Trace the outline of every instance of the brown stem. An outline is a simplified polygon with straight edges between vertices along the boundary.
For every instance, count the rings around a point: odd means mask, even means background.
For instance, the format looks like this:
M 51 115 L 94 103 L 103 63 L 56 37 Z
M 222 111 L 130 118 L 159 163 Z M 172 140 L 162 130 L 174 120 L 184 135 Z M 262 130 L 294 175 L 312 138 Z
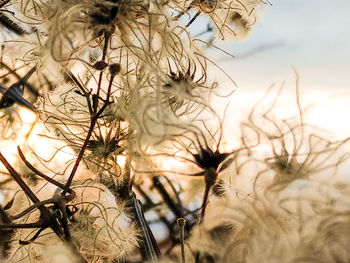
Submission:
M 181 206 L 180 208 L 179 205 L 175 203 L 173 199 L 166 190 L 163 185 L 158 178 L 158 176 L 153 176 L 152 179 L 153 184 L 161 195 L 163 199 L 174 214 L 177 218 L 185 217 L 184 216 Z
M 109 38 L 110 37 L 109 34 L 105 34 L 104 44 L 102 56 L 102 61 L 105 61 L 106 56 L 107 52 L 107 50 Z M 98 99 L 100 96 L 101 85 L 102 81 L 103 71 L 101 71 L 99 75 L 98 86 L 97 92 L 96 95 Z M 93 106 L 93 111 L 96 112 L 97 112 L 98 104 L 99 104 L 99 100 L 97 99 L 96 103 Z
M 89 142 L 90 138 L 92 134 L 97 121 L 99 117 L 110 103 L 109 101 L 111 93 L 112 84 L 114 79 L 114 78 L 113 74 L 110 80 L 107 93 L 107 97 L 104 103 L 104 104 L 99 111 L 95 114 L 91 116 L 91 120 L 89 130 L 82 147 L 78 155 L 78 157 L 76 161 L 62 193 L 62 195 L 65 195 L 69 189 L 73 179 L 75 175 L 81 160 L 82 160 L 85 151 Z
M 132 191 L 131 196 L 132 207 L 134 219 L 138 226 L 141 230 L 142 232 L 140 248 L 142 256 L 146 259 L 150 261 L 152 263 L 156 263 L 157 261 L 157 257 L 161 254 L 156 241 L 151 230 L 148 225 L 143 213 L 142 206 L 141 202 L 137 199 L 134 193 Z
M 6 257 L 10 248 L 10 244 L 12 237 L 14 234 L 14 230 L 12 229 L 0 229 L 0 237 L 1 235 L 0 242 L 0 257 Z M 0 204 L 0 223 L 3 223 L 8 224 L 12 223 L 11 219 L 9 217 L 6 212 Z
M 184 248 L 185 242 L 184 244 L 185 235 L 185 231 L 186 219 L 182 218 L 178 218 L 180 219 L 177 219 L 177 223 L 180 229 L 181 248 L 181 263 L 185 263 L 185 252 Z
M 66 184 L 65 185 L 61 195 L 65 195 L 68 191 L 75 175 L 81 160 L 82 160 L 83 156 L 89 142 L 89 140 L 93 132 L 97 119 L 93 119 L 90 124 L 90 125 L 87 136 L 86 137 L 83 145 L 79 153 L 76 161 L 68 179 Z
M 205 214 L 205 212 L 207 204 L 210 191 L 212 187 L 215 183 L 217 178 L 217 173 L 215 169 L 211 168 L 207 169 L 209 170 L 205 170 L 205 191 L 203 196 L 201 213 L 200 218 L 199 224 L 201 224 L 203 222 Z
M 4 156 L 3 156 L 0 151 L 0 160 L 6 168 L 17 183 L 23 190 L 26 194 L 31 200 L 34 203 L 41 202 L 26 184 L 22 179 L 21 177 L 8 162 Z
M 22 160 L 30 170 L 39 176 L 43 178 L 47 181 L 61 188 L 62 189 L 64 189 L 65 185 L 60 183 L 48 176 L 39 171 L 28 162 L 20 148 L 20 146 L 17 146 L 17 148 L 19 155 Z
M 1 66 L 5 67 L 8 71 L 12 74 L 20 81 L 21 81 L 22 77 L 15 71 L 12 69 L 7 65 L 3 63 L 1 63 Z M 39 92 L 30 84 L 25 80 L 26 83 L 25 84 L 29 91 L 36 97 L 40 96 L 39 95 Z M 30 73 L 31 73 L 30 75 L 36 70 L 36 66 L 34 66 L 26 75 L 26 76 L 22 78 L 24 78 Z M 32 73 L 31 71 L 34 69 L 34 70 Z
M 0 229 L 6 229 L 23 228 L 38 228 L 42 226 L 42 222 L 41 221 L 37 221 L 39 222 L 31 223 L 18 224 L 16 223 L 0 224 Z

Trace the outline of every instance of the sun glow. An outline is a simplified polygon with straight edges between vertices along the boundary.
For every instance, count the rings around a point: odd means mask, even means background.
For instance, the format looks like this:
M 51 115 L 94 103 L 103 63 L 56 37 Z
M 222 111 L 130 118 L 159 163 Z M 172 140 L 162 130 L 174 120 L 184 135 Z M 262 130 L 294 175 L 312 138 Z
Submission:
M 162 166 L 164 170 L 173 171 L 176 173 L 176 171 L 179 171 L 184 170 L 184 169 L 186 166 L 187 165 L 183 163 L 185 162 L 182 162 L 176 159 L 172 158 L 173 159 L 167 158 L 169 159 L 163 159 L 162 162 Z
M 124 155 L 119 155 L 115 158 L 117 158 L 117 162 L 120 167 L 125 167 L 126 161 L 126 156 Z

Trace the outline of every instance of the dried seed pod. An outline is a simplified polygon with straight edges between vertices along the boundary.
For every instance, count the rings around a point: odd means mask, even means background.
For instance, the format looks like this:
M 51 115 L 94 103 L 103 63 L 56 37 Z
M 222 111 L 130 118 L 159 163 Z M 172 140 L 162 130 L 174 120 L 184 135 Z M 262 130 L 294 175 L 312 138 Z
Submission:
M 94 68 L 97 70 L 103 70 L 109 65 L 105 62 L 103 61 L 99 61 L 97 62 L 93 65 L 93 69 Z
M 120 71 L 121 68 L 119 63 L 113 63 L 115 64 L 111 64 L 109 67 L 110 72 L 112 76 L 113 76 L 117 75 Z
M 212 187 L 212 191 L 215 195 L 219 197 L 223 197 L 225 195 L 226 191 L 225 186 L 225 182 L 221 179 L 219 179 L 217 183 Z

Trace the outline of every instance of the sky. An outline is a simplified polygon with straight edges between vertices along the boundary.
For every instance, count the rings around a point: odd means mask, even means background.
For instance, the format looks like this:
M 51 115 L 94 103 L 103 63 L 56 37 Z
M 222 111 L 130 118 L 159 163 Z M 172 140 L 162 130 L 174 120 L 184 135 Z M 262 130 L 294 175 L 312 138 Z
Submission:
M 350 87 L 350 76 L 349 72 L 350 64 L 350 17 L 348 13 L 350 6 L 350 2 L 345 0 L 274 0 L 271 7 L 267 5 L 258 24 L 247 39 L 226 44 L 225 48 L 239 57 L 234 63 L 229 63 L 233 74 L 237 72 L 235 78 L 242 86 L 250 87 L 255 84 L 266 85 L 270 82 L 276 82 L 288 79 L 293 73 L 293 67 L 298 71 L 305 87 L 309 89 L 345 89 Z M 264 51 L 241 59 L 239 54 L 244 54 L 254 49 L 271 46 Z M 255 82 L 252 82 L 251 75 L 254 75 Z
M 343 138 L 350 135 L 350 124 L 346 121 L 350 110 L 350 18 L 348 14 L 350 9 L 350 1 L 346 0 L 272 0 L 272 6 L 266 5 L 260 20 L 247 38 L 243 40 L 226 43 L 221 46 L 236 57 L 232 60 L 223 54 L 216 53 L 215 57 L 223 68 L 235 81 L 239 87 L 232 97 L 229 114 L 240 115 L 236 112 L 248 111 L 273 82 L 278 86 L 284 81 L 286 82 L 287 95 L 283 98 L 286 102 L 282 111 L 287 109 L 294 102 L 288 97 L 295 90 L 296 72 L 299 78 L 299 87 L 303 105 L 314 105 L 308 115 L 308 122 L 318 125 L 331 131 L 335 137 Z

